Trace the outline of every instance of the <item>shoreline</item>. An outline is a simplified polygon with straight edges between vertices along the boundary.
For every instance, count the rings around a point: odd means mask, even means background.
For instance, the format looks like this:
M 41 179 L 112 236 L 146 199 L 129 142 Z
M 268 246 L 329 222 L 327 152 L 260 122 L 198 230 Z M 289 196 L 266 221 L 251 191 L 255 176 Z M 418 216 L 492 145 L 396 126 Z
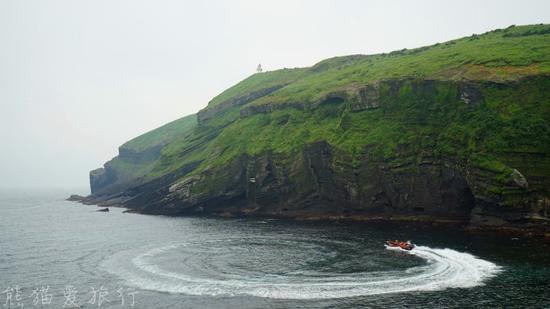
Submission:
M 244 211 L 232 212 L 228 211 L 213 213 L 173 213 L 151 212 L 144 211 L 127 207 L 121 203 L 104 201 L 105 202 L 91 201 L 86 201 L 87 197 L 72 195 L 66 201 L 76 202 L 83 205 L 99 207 L 113 207 L 126 209 L 122 213 L 129 213 L 145 215 L 176 217 L 229 218 L 253 218 L 287 220 L 298 222 L 324 222 L 337 224 L 338 223 L 366 223 L 370 222 L 374 223 L 409 224 L 420 227 L 451 227 L 459 229 L 472 234 L 491 234 L 501 236 L 516 236 L 541 238 L 550 242 L 550 230 L 541 228 L 533 227 L 505 226 L 485 226 L 471 225 L 468 221 L 448 218 L 444 219 L 425 216 L 391 216 L 387 217 L 381 216 L 337 216 L 333 215 L 319 216 L 296 216 L 265 213 L 266 214 L 251 214 Z

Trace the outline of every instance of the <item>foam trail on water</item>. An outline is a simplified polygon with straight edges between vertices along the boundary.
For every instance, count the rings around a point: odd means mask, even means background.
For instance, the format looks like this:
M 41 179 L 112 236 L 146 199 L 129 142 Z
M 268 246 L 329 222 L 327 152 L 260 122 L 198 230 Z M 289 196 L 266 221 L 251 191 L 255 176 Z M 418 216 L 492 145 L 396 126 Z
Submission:
M 501 267 L 470 254 L 449 249 L 436 249 L 424 246 L 418 246 L 407 253 L 425 260 L 427 264 L 398 271 L 361 272 L 352 274 L 317 276 L 306 275 L 289 277 L 284 275 L 279 276 L 251 277 L 229 273 L 220 278 L 210 278 L 165 270 L 150 261 L 154 257 L 166 254 L 170 251 L 187 244 L 178 244 L 153 249 L 132 258 L 130 265 L 123 265 L 114 261 L 105 264 L 106 269 L 125 280 L 127 284 L 143 289 L 165 292 L 195 295 L 223 295 L 227 296 L 246 295 L 261 297 L 284 299 L 316 299 L 337 298 L 417 291 L 436 291 L 451 288 L 469 288 L 482 285 L 501 271 Z

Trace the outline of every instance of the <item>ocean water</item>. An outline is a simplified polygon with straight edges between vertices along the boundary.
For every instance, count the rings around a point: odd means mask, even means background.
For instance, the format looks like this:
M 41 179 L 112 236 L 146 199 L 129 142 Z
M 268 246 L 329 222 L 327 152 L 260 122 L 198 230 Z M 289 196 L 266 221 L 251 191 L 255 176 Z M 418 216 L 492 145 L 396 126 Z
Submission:
M 63 200 L 73 191 L 67 190 L 44 190 L 40 191 L 2 190 L 0 194 L 0 304 L 3 308 L 189 308 L 357 308 L 492 308 L 505 307 L 550 308 L 550 245 L 533 238 L 472 234 L 450 228 L 423 227 L 407 224 L 387 224 L 311 223 L 282 220 L 168 217 L 123 213 L 123 209 L 111 208 L 109 213 L 96 212 L 97 208 Z M 410 239 L 419 246 L 410 252 L 386 249 L 383 244 L 386 239 Z

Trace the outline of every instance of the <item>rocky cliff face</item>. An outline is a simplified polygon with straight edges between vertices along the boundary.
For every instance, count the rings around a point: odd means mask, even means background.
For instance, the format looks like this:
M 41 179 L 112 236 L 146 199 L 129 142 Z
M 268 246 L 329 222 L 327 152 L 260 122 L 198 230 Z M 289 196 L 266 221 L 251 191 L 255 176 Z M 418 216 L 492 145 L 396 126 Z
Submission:
M 136 184 L 135 182 L 137 177 L 135 169 L 130 169 L 120 168 L 121 163 L 125 165 L 138 166 L 141 168 L 146 167 L 160 157 L 161 144 L 156 146 L 139 151 L 122 147 L 119 148 L 119 155 L 110 161 L 105 163 L 104 167 L 94 170 L 90 172 L 90 183 L 91 193 L 94 195 L 105 194 L 119 191 Z
M 105 196 L 106 199 L 111 195 L 140 184 L 140 183 L 148 181 L 146 176 L 153 168 L 161 156 L 162 149 L 171 141 L 184 135 L 195 127 L 197 121 L 195 115 L 190 115 L 176 120 L 135 138 L 134 138 L 118 148 L 119 155 L 109 161 L 101 168 L 91 171 L 89 176 L 91 192 L 93 196 Z
M 548 228 L 550 201 L 543 193 L 528 189 L 528 180 L 513 169 L 512 180 L 502 186 L 510 193 L 505 195 L 492 193 L 486 188 L 494 184 L 494 172 L 464 165 L 452 158 L 423 157 L 415 163 L 397 164 L 372 157 L 367 146 L 360 164 L 351 164 L 351 159 L 325 142 L 318 142 L 289 157 L 268 153 L 257 156 L 243 156 L 218 169 L 209 170 L 199 175 L 181 178 L 197 166 L 188 166 L 174 174 L 143 186 L 134 188 L 103 202 L 120 204 L 140 212 L 173 215 L 198 215 L 205 214 L 238 216 L 245 215 L 271 216 L 307 219 L 334 219 L 365 220 L 380 219 L 449 222 L 460 222 L 476 227 Z M 407 149 L 402 149 L 399 156 L 408 157 Z
M 408 166 L 392 166 L 386 162 L 371 158 L 367 146 L 363 155 L 363 160 L 356 166 L 350 163 L 352 159 L 322 141 L 311 145 L 302 151 L 289 157 L 281 157 L 271 153 L 250 157 L 242 157 L 234 161 L 222 171 L 210 171 L 198 177 L 186 178 L 170 186 L 166 200 L 177 202 L 182 213 L 201 212 L 268 215 L 299 218 L 345 218 L 356 219 L 379 218 L 393 218 L 414 219 L 431 217 L 439 220 L 468 221 L 474 202 L 474 198 L 463 174 L 452 164 L 427 160 L 416 166 L 416 172 L 407 172 Z M 222 184 L 216 187 L 216 182 Z M 223 179 L 217 179 L 222 175 Z
M 113 185 L 118 179 L 116 172 L 112 169 L 107 166 L 96 169 L 90 172 L 89 176 L 91 192 L 93 194 L 97 194 L 103 189 Z
M 254 76 L 224 93 L 212 104 L 198 113 L 198 125 L 155 146 L 136 149 L 121 148 L 119 157 L 90 173 L 92 193 L 84 202 L 124 206 L 141 213 L 176 215 L 197 215 L 202 214 L 232 216 L 251 215 L 307 219 L 386 220 L 407 220 L 437 222 L 459 222 L 471 227 L 533 229 L 550 232 L 550 73 L 543 70 L 545 62 L 538 57 L 535 67 L 529 62 L 511 67 L 519 45 L 505 41 L 498 32 L 483 37 L 448 43 L 435 47 L 375 57 L 363 56 L 344 57 L 325 61 L 306 71 L 287 70 L 269 75 Z M 447 59 L 448 54 L 459 55 L 468 44 L 484 44 L 493 38 L 502 51 L 515 50 L 508 56 L 504 51 L 497 64 L 479 65 L 466 61 L 440 67 L 440 71 L 417 71 L 423 59 Z M 410 63 L 415 72 L 395 73 L 404 66 L 403 62 L 425 54 L 432 55 Z M 376 74 L 377 63 L 385 63 L 380 72 Z M 432 68 L 430 60 L 424 66 Z
M 243 156 L 218 170 L 210 170 L 198 176 L 191 176 L 170 185 L 161 202 L 152 208 L 145 204 L 127 203 L 132 207 L 147 212 L 183 215 L 191 214 L 246 215 L 262 215 L 308 219 L 321 219 L 325 218 L 359 220 L 384 219 L 461 222 L 480 227 L 546 227 L 548 222 L 549 200 L 543 194 L 528 189 L 526 179 L 514 169 L 511 181 L 504 185 L 510 195 L 492 194 L 486 188 L 493 185 L 494 173 L 474 167 L 464 165 L 452 158 L 421 157 L 416 163 L 395 164 L 395 162 L 376 160 L 366 146 L 362 161 L 356 166 L 350 163 L 351 159 L 325 142 L 317 142 L 290 157 L 283 157 L 270 153 L 251 157 Z M 405 158 L 411 155 L 405 148 L 399 155 Z

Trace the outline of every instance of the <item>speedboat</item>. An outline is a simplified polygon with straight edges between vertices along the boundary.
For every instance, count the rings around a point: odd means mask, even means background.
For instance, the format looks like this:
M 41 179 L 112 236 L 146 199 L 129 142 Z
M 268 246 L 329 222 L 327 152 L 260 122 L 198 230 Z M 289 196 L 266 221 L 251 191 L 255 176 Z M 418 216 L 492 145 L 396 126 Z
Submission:
M 386 246 L 392 248 L 398 248 L 409 251 L 410 250 L 411 250 L 416 246 L 409 241 L 406 241 L 406 242 L 395 240 L 387 240 L 386 242 Z

